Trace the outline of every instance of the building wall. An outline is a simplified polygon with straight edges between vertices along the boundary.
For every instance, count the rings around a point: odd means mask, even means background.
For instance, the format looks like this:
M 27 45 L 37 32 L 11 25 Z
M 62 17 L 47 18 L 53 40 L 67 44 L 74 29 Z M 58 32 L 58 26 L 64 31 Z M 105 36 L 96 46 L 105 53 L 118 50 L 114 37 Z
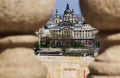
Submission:
M 68 29 L 58 29 L 60 30 L 54 29 L 50 29 L 50 31 L 52 38 L 59 38 L 57 36 L 59 35 L 60 36 L 64 34 L 65 37 L 65 35 L 68 36 L 72 36 L 72 39 L 91 39 L 95 38 L 95 35 L 97 31 L 95 29 L 87 27 L 85 28 L 80 28 L 82 29 L 78 28 L 77 30 L 75 29 L 71 29 L 71 27 L 68 27 Z

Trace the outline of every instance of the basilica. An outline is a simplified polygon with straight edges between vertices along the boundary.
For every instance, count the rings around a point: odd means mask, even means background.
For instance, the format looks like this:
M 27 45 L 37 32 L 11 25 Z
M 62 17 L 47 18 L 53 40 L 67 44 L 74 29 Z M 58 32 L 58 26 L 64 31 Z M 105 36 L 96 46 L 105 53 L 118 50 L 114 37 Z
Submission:
M 83 17 L 79 17 L 79 18 L 75 15 L 74 10 L 75 9 L 70 9 L 69 3 L 68 5 L 67 3 L 66 8 L 62 16 L 60 15 L 58 10 L 56 8 L 56 11 L 54 15 L 53 19 L 50 19 L 47 24 L 46 24 L 44 28 L 39 29 L 38 34 L 40 39 L 39 44 L 42 45 L 46 45 L 59 47 L 64 45 L 66 44 L 67 46 L 72 45 L 70 46 L 77 44 L 84 46 L 92 47 L 96 46 L 94 45 L 96 41 L 95 39 L 95 35 L 97 31 L 96 29 L 92 27 L 85 21 Z

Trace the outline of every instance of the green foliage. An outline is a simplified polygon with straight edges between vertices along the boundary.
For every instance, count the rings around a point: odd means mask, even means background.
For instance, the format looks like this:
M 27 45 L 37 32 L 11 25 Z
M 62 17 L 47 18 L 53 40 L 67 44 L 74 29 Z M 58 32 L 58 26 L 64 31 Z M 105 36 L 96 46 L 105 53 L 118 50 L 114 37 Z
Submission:
M 42 38 L 43 42 L 41 43 L 41 47 L 44 48 L 49 48 L 50 44 L 50 42 L 51 38 L 47 36 Z M 43 43 L 45 44 L 42 44 Z
M 40 47 L 38 42 L 36 43 L 35 44 L 34 48 L 35 54 L 39 54 L 36 52 L 39 50 L 39 46 Z
M 69 46 L 68 48 L 67 45 L 63 45 L 61 48 L 61 49 L 63 52 L 64 53 L 69 50 Z
M 86 55 L 87 56 L 94 56 L 94 52 L 88 52 L 90 51 L 83 52 L 85 51 L 81 51 L 77 52 L 67 52 L 63 53 L 63 56 L 84 56 L 85 53 Z
M 76 41 L 75 41 L 73 45 L 70 46 L 73 48 L 88 48 L 88 46 L 80 45 L 80 43 Z
M 96 47 L 100 48 L 98 47 L 100 47 L 100 44 L 98 40 L 96 43 Z
M 68 39 L 70 38 L 68 38 L 64 35 L 63 34 L 62 39 L 61 41 L 63 45 L 60 47 L 63 52 L 64 53 L 69 50 L 69 49 L 71 46 L 70 42 L 71 44 L 71 40 Z

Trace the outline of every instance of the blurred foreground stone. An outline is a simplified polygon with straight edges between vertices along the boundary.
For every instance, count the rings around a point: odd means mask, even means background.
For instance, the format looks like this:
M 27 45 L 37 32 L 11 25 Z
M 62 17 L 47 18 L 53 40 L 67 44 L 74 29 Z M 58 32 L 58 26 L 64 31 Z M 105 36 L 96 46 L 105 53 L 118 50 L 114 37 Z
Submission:
M 0 0 L 0 78 L 46 78 L 47 72 L 47 70 L 37 58 L 35 57 L 33 49 L 34 44 L 38 41 L 38 38 L 33 35 L 35 31 L 36 30 L 44 25 L 47 21 L 51 15 L 53 7 L 54 7 L 54 0 L 28 0 Z M 48 6 L 49 4 L 49 8 Z
M 11 36 L 5 37 L 0 39 L 0 45 L 2 45 L 2 47 L 0 47 L 0 50 L 4 50 L 5 48 L 9 48 L 20 47 L 24 47 L 33 48 L 35 44 L 38 40 L 38 37 L 37 37 L 33 35 L 20 35 L 16 36 Z M 8 46 L 9 45 L 11 46 Z
M 84 16 L 89 23 L 93 26 L 97 28 L 100 32 L 97 35 L 97 39 L 101 42 L 101 46 L 100 55 L 97 57 L 96 58 L 94 62 L 89 66 L 90 70 L 90 76 L 89 74 L 88 78 L 120 78 L 120 56 L 119 58 L 120 54 L 120 21 L 119 23 L 120 19 L 120 0 L 80 0 L 81 8 L 82 11 Z
M 28 0 L 30 1 L 26 0 L 0 0 L 0 35 L 8 35 L 9 33 L 9 35 L 13 34 L 11 35 L 20 34 L 31 34 L 29 33 L 33 34 L 33 32 L 34 32 L 45 24 L 51 15 L 54 4 L 54 0 Z
M 32 49 L 26 48 L 16 48 L 12 49 L 7 49 L 1 53 L 0 58 L 0 77 L 3 78 L 46 78 L 46 71 L 47 71 L 45 67 L 41 64 L 41 62 L 37 60 L 37 59 L 34 55 L 34 51 Z
M 119 10 L 120 6 L 120 0 L 103 0 L 105 1 L 101 0 L 84 0 L 84 1 L 82 0 L 81 3 L 82 12 L 87 21 L 92 25 L 102 31 L 103 31 L 103 30 L 107 32 L 108 31 L 119 31 L 120 29 L 119 24 L 120 26 L 120 21 L 119 23 L 120 17 L 120 8 Z

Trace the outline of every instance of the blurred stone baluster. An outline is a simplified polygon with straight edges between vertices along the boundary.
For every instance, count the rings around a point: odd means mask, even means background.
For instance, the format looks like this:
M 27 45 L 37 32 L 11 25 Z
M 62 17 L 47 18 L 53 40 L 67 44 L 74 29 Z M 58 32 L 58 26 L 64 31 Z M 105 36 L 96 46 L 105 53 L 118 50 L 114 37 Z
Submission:
M 97 57 L 96 58 L 94 62 L 89 66 L 90 70 L 90 75 L 89 73 L 88 78 L 120 78 L 120 0 L 80 0 L 80 4 L 83 15 L 90 24 L 95 27 L 99 30 L 99 33 L 97 35 L 97 39 L 100 41 L 101 45 L 100 55 Z
M 45 24 L 48 20 L 52 13 L 52 12 L 54 5 L 54 0 L 0 0 L 0 78 L 46 78 L 47 72 L 46 66 L 45 68 L 40 61 L 35 57 L 33 49 L 34 44 L 38 41 L 38 39 L 35 35 L 34 37 L 34 32 Z

